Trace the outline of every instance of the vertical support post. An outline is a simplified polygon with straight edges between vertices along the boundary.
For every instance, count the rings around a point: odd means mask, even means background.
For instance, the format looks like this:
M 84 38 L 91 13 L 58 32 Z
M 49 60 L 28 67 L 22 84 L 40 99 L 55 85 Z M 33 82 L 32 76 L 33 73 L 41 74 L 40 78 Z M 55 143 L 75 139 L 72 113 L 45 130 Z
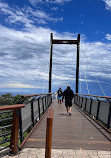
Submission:
M 80 34 L 78 34 L 78 39 L 77 37 L 78 42 L 77 47 L 77 54 L 76 67 L 76 93 L 78 93 L 79 81 L 79 58 L 80 44 Z
M 42 97 L 42 101 L 43 113 L 44 115 L 44 97 Z
M 92 103 L 93 99 L 91 98 L 90 97 L 91 102 L 90 103 L 89 115 L 91 114 L 92 107 Z
M 50 39 L 50 59 L 49 72 L 49 93 L 51 92 L 51 88 L 52 74 L 52 54 L 53 46 L 52 42 L 53 38 L 53 34 L 51 32 Z
M 109 130 L 111 118 L 111 103 L 109 99 L 107 99 L 109 102 L 109 111 L 107 123 L 107 127 Z
M 47 107 L 47 105 L 46 100 L 47 96 L 45 96 L 45 111 Z
M 33 102 L 35 98 L 31 100 L 31 115 L 33 127 L 34 127 L 34 113 Z
M 49 105 L 49 95 L 47 93 L 47 108 Z
M 20 113 L 19 118 L 19 124 L 20 134 L 20 138 L 21 144 L 23 142 L 23 138 L 22 125 L 22 115 L 21 110 L 20 108 L 20 112 L 19 115 Z
M 18 109 L 14 109 L 13 114 L 12 126 L 11 135 L 10 149 L 10 153 L 13 154 L 15 154 L 17 152 L 18 146 L 18 136 L 19 122 L 19 110 Z
M 45 158 L 51 158 L 51 152 L 52 138 L 52 131 L 53 117 L 53 110 L 51 109 L 50 108 L 49 112 L 48 116 L 49 115 L 47 119 L 47 123 L 46 132 L 46 139 L 45 152 Z
M 41 98 L 38 98 L 38 106 L 39 116 L 39 121 L 41 116 L 40 115 L 40 100 L 39 99 Z
M 52 93 L 50 97 L 51 97 L 51 104 L 52 102 Z
M 85 98 L 86 99 L 85 101 L 85 105 L 84 112 L 86 110 L 87 100 L 86 96 Z

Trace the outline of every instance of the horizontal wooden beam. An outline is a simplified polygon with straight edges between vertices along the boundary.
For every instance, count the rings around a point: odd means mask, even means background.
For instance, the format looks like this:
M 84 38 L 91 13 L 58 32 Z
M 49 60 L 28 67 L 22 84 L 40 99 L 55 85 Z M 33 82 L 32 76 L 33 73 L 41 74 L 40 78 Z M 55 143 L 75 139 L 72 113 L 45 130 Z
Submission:
M 77 40 L 63 40 L 53 39 L 52 42 L 52 44 L 77 44 L 81 41 Z
M 8 105 L 0 106 L 0 110 L 10 110 L 19 109 L 25 107 L 25 104 L 17 104 L 13 105 Z

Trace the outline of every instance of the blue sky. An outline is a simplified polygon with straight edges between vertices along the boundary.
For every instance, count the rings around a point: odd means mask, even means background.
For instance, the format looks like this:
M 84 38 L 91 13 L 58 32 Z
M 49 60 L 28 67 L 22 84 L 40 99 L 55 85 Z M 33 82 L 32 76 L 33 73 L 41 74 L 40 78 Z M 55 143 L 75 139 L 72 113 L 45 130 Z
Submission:
M 91 94 L 96 95 L 105 95 L 110 96 L 111 88 L 110 84 L 111 78 L 111 0 L 13 0 L 15 1 L 7 0 L 0 0 L 0 94 L 7 92 L 23 94 L 46 92 L 48 91 L 48 82 L 49 62 L 50 40 L 50 33 L 53 33 L 53 38 L 66 39 L 77 39 L 78 32 L 81 34 L 80 51 L 80 70 L 79 89 L 79 93 Z M 63 90 L 64 90 L 68 84 L 75 92 L 76 58 L 76 45 L 54 45 L 53 50 L 53 59 L 52 82 L 52 91 L 55 91 L 61 86 Z

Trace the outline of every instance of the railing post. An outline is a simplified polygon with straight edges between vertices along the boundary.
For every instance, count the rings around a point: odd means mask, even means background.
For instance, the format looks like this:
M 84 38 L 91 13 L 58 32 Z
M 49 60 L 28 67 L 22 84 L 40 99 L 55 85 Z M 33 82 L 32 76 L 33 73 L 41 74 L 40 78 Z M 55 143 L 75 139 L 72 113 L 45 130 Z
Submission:
M 11 133 L 11 137 L 10 148 L 10 152 L 11 154 L 15 154 L 17 152 L 18 146 L 18 136 L 19 122 L 19 110 L 18 109 L 14 109 L 13 114 L 12 128 Z
M 45 110 L 47 108 L 46 99 L 46 95 L 45 98 Z
M 80 95 L 79 97 L 79 108 L 80 106 Z
M 107 124 L 107 127 L 109 130 L 111 118 L 111 103 L 108 98 L 109 104 L 109 111 Z
M 35 98 L 31 100 L 31 115 L 33 126 L 34 128 L 34 111 L 33 106 L 33 102 Z
M 47 97 L 47 108 L 48 106 L 48 100 L 49 102 L 48 98 L 48 94 Z
M 52 102 L 52 94 L 50 95 L 51 97 L 51 104 Z
M 39 99 L 41 98 L 38 98 L 38 106 L 39 116 L 39 121 L 41 116 L 40 115 L 40 100 Z
M 85 107 L 84 112 L 86 110 L 87 100 L 86 96 L 85 98 L 86 99 L 85 102 Z
M 46 139 L 45 152 L 45 158 L 51 158 L 51 152 L 52 138 L 52 132 L 53 118 L 53 110 L 51 109 L 50 108 L 47 120 L 46 134 Z
M 22 115 L 21 110 L 20 108 L 20 112 L 19 115 L 20 113 L 19 118 L 19 124 L 20 134 L 20 138 L 21 144 L 23 142 L 23 138 L 22 127 Z
M 44 97 L 42 97 L 42 101 L 43 113 L 44 115 Z

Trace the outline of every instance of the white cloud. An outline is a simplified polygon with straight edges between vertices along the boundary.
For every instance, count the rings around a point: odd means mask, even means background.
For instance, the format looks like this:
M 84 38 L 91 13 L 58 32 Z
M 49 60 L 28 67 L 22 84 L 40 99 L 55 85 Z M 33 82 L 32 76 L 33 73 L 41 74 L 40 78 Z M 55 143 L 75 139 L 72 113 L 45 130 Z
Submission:
M 33 88 L 35 87 L 30 85 L 18 83 L 13 83 L 11 84 L 0 84 L 0 87 L 3 88 Z M 36 87 L 39 88 L 41 87 Z
M 111 40 L 111 34 L 106 34 L 106 38 L 107 40 Z
M 52 7 L 51 10 L 56 11 L 58 10 L 58 7 Z
M 105 2 L 106 8 L 106 9 L 111 11 L 111 0 L 101 0 Z
M 50 3 L 63 4 L 63 3 L 71 1 L 72 0 L 29 0 L 30 3 L 35 6 L 37 3 Z
M 38 84 L 41 88 L 43 85 L 43 81 L 48 82 L 49 61 L 50 39 L 50 33 L 53 32 L 53 37 L 61 39 L 77 39 L 77 34 L 65 33 L 60 34 L 53 30 L 48 29 L 40 27 L 36 28 L 34 27 L 30 28 L 30 32 L 17 31 L 10 29 L 6 27 L 0 26 L 0 40 L 1 38 L 0 45 L 0 82 L 2 85 L 2 87 L 23 87 L 21 88 L 28 87 L 33 87 Z M 109 51 L 111 48 L 111 44 L 107 44 L 100 42 L 91 43 L 87 43 L 81 38 L 80 49 L 80 70 L 83 74 L 80 79 L 83 83 L 85 81 L 84 74 L 84 70 L 83 68 L 86 64 L 86 71 L 88 82 L 95 82 L 94 75 L 99 78 L 107 78 L 111 79 L 110 71 L 111 69 L 111 63 L 110 65 L 111 57 Z M 61 85 L 66 85 L 75 82 L 76 66 L 76 46 L 70 45 L 53 45 L 53 68 L 52 70 L 53 86 L 57 86 L 57 83 Z M 95 74 L 91 72 L 95 71 Z
M 63 21 L 63 18 L 61 17 L 57 18 L 59 17 L 53 17 L 45 12 L 41 10 L 35 9 L 37 10 L 30 8 L 32 7 L 19 8 L 18 7 L 12 8 L 6 3 L 4 3 L 0 2 L 0 9 L 1 13 L 2 13 L 7 16 L 5 19 L 6 22 L 9 23 L 13 23 L 17 25 L 20 25 L 21 24 L 25 27 L 32 27 L 32 24 L 34 27 L 34 23 L 43 24 L 47 24 L 48 21 L 54 22 Z

